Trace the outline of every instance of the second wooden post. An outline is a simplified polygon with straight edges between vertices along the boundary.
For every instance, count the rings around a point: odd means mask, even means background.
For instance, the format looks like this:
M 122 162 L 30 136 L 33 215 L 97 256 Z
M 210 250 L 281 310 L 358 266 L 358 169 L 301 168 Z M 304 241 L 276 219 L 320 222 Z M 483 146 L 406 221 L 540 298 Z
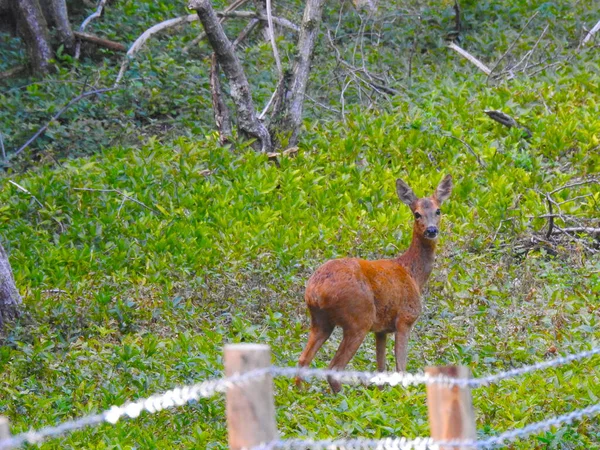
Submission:
M 276 426 L 272 375 L 267 375 L 254 378 L 229 388 L 226 393 L 226 410 L 229 440 L 229 445 L 232 450 L 240 450 L 244 448 L 248 448 L 277 439 L 277 430 Z M 271 367 L 271 356 L 269 346 L 253 344 L 231 344 L 225 346 L 224 360 L 226 376 L 240 375 L 253 370 Z
M 475 418 L 472 403 L 470 387 L 463 387 L 449 383 L 445 384 L 436 383 L 427 385 L 427 399 L 431 436 L 434 440 L 441 441 L 457 440 L 462 441 L 472 441 L 476 440 Z M 470 371 L 467 367 L 457 366 L 450 366 L 446 367 L 431 367 L 426 369 L 426 373 L 432 376 L 445 376 L 449 378 L 464 379 L 471 379 Z M 440 446 L 440 450 L 471 450 L 475 448 L 471 446 Z

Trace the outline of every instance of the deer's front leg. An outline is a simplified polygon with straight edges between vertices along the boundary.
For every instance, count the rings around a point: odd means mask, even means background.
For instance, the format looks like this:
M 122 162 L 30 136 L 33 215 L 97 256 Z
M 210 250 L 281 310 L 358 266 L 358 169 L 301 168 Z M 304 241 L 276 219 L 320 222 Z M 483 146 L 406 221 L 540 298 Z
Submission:
M 395 347 L 396 367 L 396 371 L 401 372 L 406 371 L 407 360 L 408 350 L 408 342 L 412 325 L 412 324 L 409 325 L 405 323 L 398 323 L 396 328 L 395 339 Z

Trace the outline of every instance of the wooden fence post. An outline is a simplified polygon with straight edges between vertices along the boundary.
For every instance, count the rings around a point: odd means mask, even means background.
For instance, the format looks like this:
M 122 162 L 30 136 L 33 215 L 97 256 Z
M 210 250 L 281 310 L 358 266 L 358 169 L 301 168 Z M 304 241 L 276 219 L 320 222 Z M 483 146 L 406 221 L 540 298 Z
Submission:
M 229 440 L 229 445 L 232 450 L 238 450 L 251 447 L 277 439 L 272 375 L 268 375 L 247 381 L 240 385 L 229 388 L 226 393 L 226 410 Z M 225 346 L 224 355 L 225 373 L 227 377 L 271 366 L 271 360 L 270 347 L 266 345 L 248 344 L 231 344 Z
M 10 427 L 10 423 L 8 418 L 3 416 L 0 416 L 0 442 L 11 438 Z
M 427 384 L 427 399 L 431 436 L 435 440 L 476 440 L 475 418 L 472 404 L 471 391 L 470 387 L 464 387 L 448 384 Z M 426 373 L 431 376 L 445 376 L 450 378 L 465 379 L 471 378 L 470 371 L 467 367 L 459 366 L 450 366 L 446 367 L 430 367 L 426 369 Z M 473 446 L 449 447 L 440 446 L 440 450 L 473 450 Z

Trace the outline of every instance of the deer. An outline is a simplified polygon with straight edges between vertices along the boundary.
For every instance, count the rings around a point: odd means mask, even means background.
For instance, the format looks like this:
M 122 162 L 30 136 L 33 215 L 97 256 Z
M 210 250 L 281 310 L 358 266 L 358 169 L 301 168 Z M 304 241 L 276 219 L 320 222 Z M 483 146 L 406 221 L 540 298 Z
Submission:
M 432 271 L 441 216 L 441 204 L 450 197 L 453 185 L 451 174 L 443 178 L 431 197 L 418 198 L 408 184 L 401 179 L 396 179 L 396 189 L 399 199 L 410 208 L 414 217 L 412 239 L 409 249 L 395 259 L 367 260 L 356 258 L 331 259 L 319 267 L 307 281 L 305 299 L 310 317 L 310 329 L 307 343 L 299 358 L 298 368 L 308 367 L 321 347 L 331 335 L 335 327 L 343 328 L 343 337 L 335 355 L 328 366 L 330 370 L 343 370 L 355 354 L 369 332 L 375 333 L 377 371 L 382 372 L 386 370 L 386 342 L 388 333 L 395 333 L 395 350 L 396 372 L 406 371 L 409 335 L 422 310 L 421 293 Z M 341 383 L 329 376 L 328 381 L 333 393 L 341 391 Z M 303 380 L 298 376 L 296 383 L 299 387 Z

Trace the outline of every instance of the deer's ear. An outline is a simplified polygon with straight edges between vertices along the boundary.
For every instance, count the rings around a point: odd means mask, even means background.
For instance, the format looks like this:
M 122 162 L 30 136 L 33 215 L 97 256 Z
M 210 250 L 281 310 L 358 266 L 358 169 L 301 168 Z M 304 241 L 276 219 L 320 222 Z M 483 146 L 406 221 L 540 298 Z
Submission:
M 397 195 L 401 201 L 410 207 L 413 203 L 417 201 L 418 199 L 410 187 L 401 179 L 397 179 L 396 182 Z
M 453 185 L 451 175 L 447 175 L 440 183 L 436 189 L 434 196 L 438 203 L 441 204 L 448 199 L 451 193 Z

